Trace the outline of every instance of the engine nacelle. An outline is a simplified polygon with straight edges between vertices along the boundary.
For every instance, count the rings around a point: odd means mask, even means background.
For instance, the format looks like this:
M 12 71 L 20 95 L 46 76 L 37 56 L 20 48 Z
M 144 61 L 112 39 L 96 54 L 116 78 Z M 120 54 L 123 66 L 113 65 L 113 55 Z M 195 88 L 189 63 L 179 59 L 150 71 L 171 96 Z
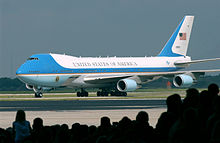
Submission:
M 26 88 L 30 90 L 33 90 L 33 86 L 31 85 L 26 84 Z
M 137 89 L 138 87 L 137 82 L 135 80 L 129 79 L 122 79 L 118 81 L 117 85 L 117 89 L 122 92 L 133 91 Z
M 176 75 L 173 80 L 174 85 L 177 87 L 190 87 L 194 82 L 194 80 L 192 76 L 184 74 L 179 74 L 181 75 Z

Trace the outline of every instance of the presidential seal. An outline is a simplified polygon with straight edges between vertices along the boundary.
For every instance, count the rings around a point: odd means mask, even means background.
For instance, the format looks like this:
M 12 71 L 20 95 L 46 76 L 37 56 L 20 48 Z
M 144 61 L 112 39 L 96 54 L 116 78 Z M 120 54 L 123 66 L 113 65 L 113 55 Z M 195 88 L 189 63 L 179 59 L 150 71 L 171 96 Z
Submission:
M 60 78 L 59 77 L 58 75 L 55 80 L 57 82 L 58 82 Z

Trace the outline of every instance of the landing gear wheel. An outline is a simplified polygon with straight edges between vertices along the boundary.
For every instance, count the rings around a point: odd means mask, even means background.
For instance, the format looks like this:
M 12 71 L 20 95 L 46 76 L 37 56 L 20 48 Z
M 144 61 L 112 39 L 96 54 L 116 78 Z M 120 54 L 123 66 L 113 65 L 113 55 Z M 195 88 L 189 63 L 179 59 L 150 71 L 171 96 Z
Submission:
M 103 96 L 108 96 L 108 92 L 103 92 Z
M 97 96 L 108 96 L 109 92 L 98 91 L 97 94 Z
M 127 92 L 123 92 L 115 91 L 116 92 L 112 91 L 111 91 L 110 95 L 113 96 L 127 96 Z
M 38 93 L 35 93 L 35 98 L 42 98 L 43 96 L 44 95 L 40 92 L 36 92 Z
M 88 92 L 84 92 L 84 96 L 87 97 L 88 97 Z
M 88 97 L 88 92 L 83 90 L 82 92 L 77 92 L 77 97 Z
M 79 92 L 77 92 L 77 97 L 80 97 L 81 95 L 81 93 Z
M 122 96 L 127 96 L 127 92 L 122 92 Z
M 97 93 L 97 96 L 101 96 L 101 92 L 99 90 Z

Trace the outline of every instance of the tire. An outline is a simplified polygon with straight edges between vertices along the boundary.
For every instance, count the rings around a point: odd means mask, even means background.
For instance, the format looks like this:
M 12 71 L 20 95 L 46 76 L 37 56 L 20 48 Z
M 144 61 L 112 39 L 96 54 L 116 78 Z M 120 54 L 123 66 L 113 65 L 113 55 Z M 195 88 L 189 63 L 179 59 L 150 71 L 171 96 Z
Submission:
M 104 96 L 108 96 L 108 92 L 104 92 Z
M 36 92 L 35 94 L 35 98 L 38 98 L 38 96 Z
M 42 99 L 43 95 L 40 91 L 39 96 L 40 99 L 41 97 Z
M 88 92 L 84 92 L 84 96 L 87 97 L 88 97 Z
M 127 96 L 127 92 L 123 92 L 122 95 L 123 96 Z
M 81 97 L 81 93 L 79 92 L 77 92 L 77 97 Z
M 101 96 L 101 92 L 99 90 L 97 93 L 97 96 Z
M 110 94 L 111 96 L 115 96 L 115 92 L 111 91 Z
M 39 93 L 35 93 L 35 98 L 42 98 L 43 96 L 43 95 L 40 91 Z

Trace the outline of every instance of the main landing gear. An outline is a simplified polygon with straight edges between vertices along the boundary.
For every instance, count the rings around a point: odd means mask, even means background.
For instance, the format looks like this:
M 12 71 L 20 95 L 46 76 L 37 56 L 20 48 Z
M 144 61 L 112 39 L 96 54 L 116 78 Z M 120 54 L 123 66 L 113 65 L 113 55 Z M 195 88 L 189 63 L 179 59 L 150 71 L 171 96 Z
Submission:
M 33 90 L 35 93 L 35 98 L 42 98 L 43 96 L 42 91 L 43 91 L 41 87 L 35 87 L 34 85 Z
M 102 91 L 98 91 L 97 94 L 97 96 L 108 96 L 110 94 L 112 96 L 127 96 L 127 92 L 113 91 L 107 92 L 109 91 L 103 90 Z
M 111 94 L 109 95 L 114 96 L 127 96 L 127 92 L 113 91 L 109 93 Z
M 81 89 L 81 92 L 77 92 L 77 97 L 88 97 L 88 92 L 83 89 Z
M 127 92 L 121 92 L 116 90 L 112 91 L 106 90 L 107 89 L 102 89 L 102 90 L 97 92 L 97 96 L 100 97 L 100 96 L 103 97 L 110 95 L 113 96 L 127 96 Z M 83 89 L 81 89 L 80 93 L 78 90 L 77 94 L 77 97 L 88 97 L 88 92 Z

